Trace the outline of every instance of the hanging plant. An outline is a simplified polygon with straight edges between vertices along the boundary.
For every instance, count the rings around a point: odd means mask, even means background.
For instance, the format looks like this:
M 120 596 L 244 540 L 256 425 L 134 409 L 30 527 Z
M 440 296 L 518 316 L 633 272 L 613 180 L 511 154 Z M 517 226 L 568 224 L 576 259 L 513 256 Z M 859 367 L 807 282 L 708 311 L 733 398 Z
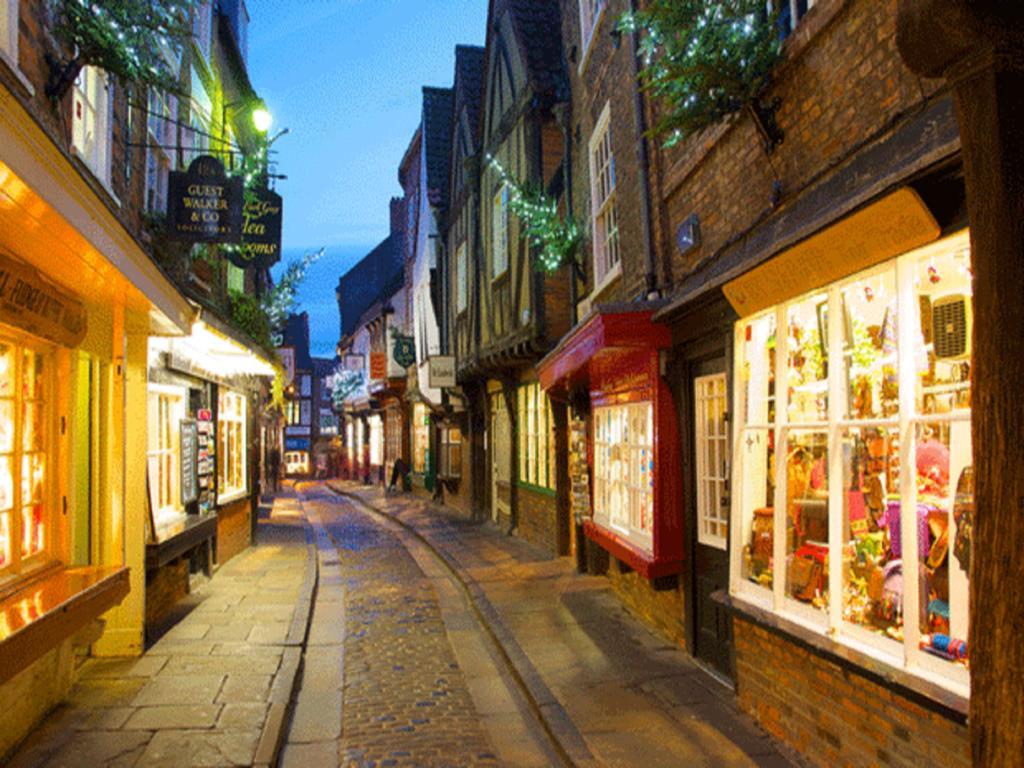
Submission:
M 509 187 L 509 208 L 523 224 L 526 238 L 534 245 L 539 247 L 538 268 L 549 273 L 555 271 L 574 257 L 580 241 L 580 231 L 577 223 L 572 217 L 564 218 L 559 214 L 557 201 L 534 185 L 524 185 L 510 175 L 495 157 L 488 156 L 488 161 L 498 174 L 501 181 Z
M 268 294 L 263 300 L 263 309 L 267 316 L 272 333 L 277 334 L 283 330 L 286 320 L 295 308 L 297 292 L 310 266 L 322 257 L 325 249 L 321 248 L 317 251 L 308 252 L 299 259 L 291 261 L 283 274 Z
M 644 62 L 640 76 L 641 86 L 662 104 L 663 112 L 652 128 L 652 133 L 664 139 L 665 146 L 672 146 L 694 133 L 714 124 L 744 108 L 753 108 L 757 120 L 765 120 L 765 108 L 759 101 L 769 85 L 772 69 L 780 59 L 781 45 L 776 26 L 776 13 L 766 13 L 766 0 L 652 0 L 643 11 L 625 14 L 619 21 L 619 30 L 626 32 L 640 31 L 640 54 Z
M 56 31 L 68 44 L 74 55 L 67 61 L 51 61 L 51 75 L 46 87 L 47 96 L 57 101 L 67 93 L 84 67 L 90 65 L 98 67 L 122 80 L 177 93 L 182 91 L 179 70 L 183 49 L 191 37 L 191 14 L 196 0 L 105 0 L 98 2 L 87 0 L 49 0 L 49 7 Z

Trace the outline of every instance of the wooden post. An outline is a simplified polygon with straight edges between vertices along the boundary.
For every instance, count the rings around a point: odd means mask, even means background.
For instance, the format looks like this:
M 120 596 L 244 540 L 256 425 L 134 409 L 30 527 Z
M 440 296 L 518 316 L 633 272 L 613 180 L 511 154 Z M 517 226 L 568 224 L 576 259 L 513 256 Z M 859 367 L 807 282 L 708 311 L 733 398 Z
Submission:
M 970 580 L 970 641 L 971 675 L 970 732 L 973 763 L 979 766 L 1024 767 L 1024 585 L 1021 580 L 1024 533 L 1024 409 L 1019 398 L 1024 386 L 1024 100 L 1024 11 L 1015 3 L 998 3 L 993 0 L 899 0 L 898 46 L 909 67 L 924 76 L 947 78 L 952 86 L 960 126 L 974 269 L 973 404 L 972 427 L 976 485 L 976 510 Z

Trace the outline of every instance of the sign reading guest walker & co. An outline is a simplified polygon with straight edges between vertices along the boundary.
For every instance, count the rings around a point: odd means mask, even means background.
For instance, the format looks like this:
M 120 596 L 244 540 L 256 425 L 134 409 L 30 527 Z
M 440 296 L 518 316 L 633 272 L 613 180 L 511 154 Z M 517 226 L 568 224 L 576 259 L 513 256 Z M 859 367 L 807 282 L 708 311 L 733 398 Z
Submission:
M 238 243 L 242 236 L 243 212 L 243 183 L 241 178 L 227 176 L 222 163 L 214 156 L 204 155 L 193 160 L 186 172 L 171 172 L 169 178 L 168 209 L 168 232 L 170 237 L 187 242 L 224 243 Z

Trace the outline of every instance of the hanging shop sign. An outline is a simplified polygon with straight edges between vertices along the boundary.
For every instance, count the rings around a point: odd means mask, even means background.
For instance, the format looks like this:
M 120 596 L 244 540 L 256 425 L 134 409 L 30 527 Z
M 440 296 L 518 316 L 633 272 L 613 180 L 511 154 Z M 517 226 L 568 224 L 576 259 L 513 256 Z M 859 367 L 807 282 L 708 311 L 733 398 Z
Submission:
M 455 356 L 442 356 L 436 355 L 428 358 L 428 378 L 429 386 L 434 389 L 443 388 L 454 388 L 456 385 Z
M 204 155 L 193 160 L 186 172 L 171 172 L 169 176 L 168 211 L 168 235 L 173 239 L 195 243 L 239 243 L 242 237 L 244 196 L 242 178 L 228 177 L 221 162 L 215 157 Z
M 371 352 L 370 359 L 370 380 L 381 380 L 387 378 L 387 356 L 385 352 Z
M 181 449 L 181 480 L 180 485 L 181 501 L 183 505 L 191 504 L 197 501 L 199 494 L 198 471 L 198 451 L 199 435 L 197 422 L 193 420 L 181 420 L 181 427 L 180 441 Z
M 27 332 L 50 340 L 67 347 L 75 347 L 84 339 L 87 328 L 87 316 L 83 303 L 51 284 L 32 267 L 0 253 L 0 322 L 16 327 Z
M 242 217 L 241 243 L 239 247 L 230 251 L 227 256 L 237 266 L 243 269 L 253 268 L 260 269 L 268 268 L 280 261 L 281 249 L 283 213 L 283 201 L 280 195 L 270 189 L 255 189 L 245 195 Z
M 404 369 L 416 363 L 416 359 L 415 346 L 414 337 L 395 333 L 393 336 L 393 346 L 392 355 L 395 362 Z
M 285 384 L 288 385 L 294 381 L 296 369 L 296 352 L 294 347 L 278 347 L 277 352 L 285 372 Z
M 345 371 L 354 372 L 362 371 L 365 367 L 365 356 L 360 354 L 350 354 L 345 356 L 343 362 Z

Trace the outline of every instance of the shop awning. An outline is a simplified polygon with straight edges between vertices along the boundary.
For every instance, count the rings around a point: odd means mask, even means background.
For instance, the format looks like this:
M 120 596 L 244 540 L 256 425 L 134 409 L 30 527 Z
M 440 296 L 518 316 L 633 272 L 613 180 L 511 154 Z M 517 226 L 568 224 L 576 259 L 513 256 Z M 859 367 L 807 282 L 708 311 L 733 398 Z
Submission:
M 671 334 L 667 326 L 651 321 L 657 307 L 650 304 L 628 305 L 598 305 L 589 319 L 564 338 L 538 365 L 540 384 L 551 395 L 565 395 L 571 388 L 588 385 L 591 367 L 598 360 L 626 351 L 641 349 L 665 349 L 671 346 Z
M 182 338 L 150 338 L 150 352 L 166 352 L 173 368 L 216 381 L 221 381 L 240 376 L 253 376 L 274 377 L 276 368 L 267 357 L 200 320 L 193 323 L 190 335 Z

